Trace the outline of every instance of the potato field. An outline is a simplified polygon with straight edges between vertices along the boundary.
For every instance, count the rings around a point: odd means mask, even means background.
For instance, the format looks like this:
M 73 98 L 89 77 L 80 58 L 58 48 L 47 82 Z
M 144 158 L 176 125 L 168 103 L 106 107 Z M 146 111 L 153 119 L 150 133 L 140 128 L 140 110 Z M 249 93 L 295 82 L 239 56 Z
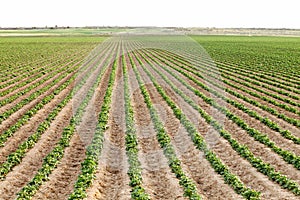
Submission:
M 0 37 L 0 200 L 49 199 L 53 200 L 98 199 L 132 199 L 143 200 L 154 199 L 233 200 L 244 199 L 287 200 L 300 199 L 300 37 L 208 36 L 116 34 L 115 36 L 25 37 Z

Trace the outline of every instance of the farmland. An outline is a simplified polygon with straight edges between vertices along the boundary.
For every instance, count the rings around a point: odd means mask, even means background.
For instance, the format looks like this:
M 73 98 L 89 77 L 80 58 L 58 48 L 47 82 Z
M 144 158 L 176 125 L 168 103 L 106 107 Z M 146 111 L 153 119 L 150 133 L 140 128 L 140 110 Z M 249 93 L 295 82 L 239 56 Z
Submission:
M 0 37 L 0 199 L 139 199 L 143 200 L 154 199 L 300 199 L 300 38 L 282 37 L 208 36 L 115 34 L 115 36 L 21 37 Z

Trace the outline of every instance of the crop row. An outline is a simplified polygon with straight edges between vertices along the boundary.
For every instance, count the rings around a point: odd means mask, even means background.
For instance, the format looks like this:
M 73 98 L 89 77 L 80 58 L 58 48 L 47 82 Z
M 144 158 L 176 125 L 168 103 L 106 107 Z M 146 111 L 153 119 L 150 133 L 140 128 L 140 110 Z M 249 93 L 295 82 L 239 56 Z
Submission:
M 268 89 L 272 87 L 265 85 L 255 82 L 258 81 L 279 88 L 299 94 L 300 93 L 298 89 L 300 88 L 299 86 L 297 86 L 300 82 L 298 81 L 292 80 L 289 78 L 287 78 L 285 79 L 279 76 L 276 76 L 276 79 L 272 77 L 269 77 L 263 74 L 257 74 L 243 69 L 239 69 L 232 66 L 227 66 L 221 63 L 217 62 L 218 67 L 222 69 L 248 77 L 252 79 L 256 80 L 256 81 L 252 81 L 252 83 L 257 85 L 261 84 L 261 86 L 262 86 Z M 284 95 L 288 96 L 284 91 L 280 90 L 279 91 L 275 91 L 277 92 Z M 298 99 L 297 96 L 290 96 L 293 98 Z M 283 79 L 284 81 L 284 82 L 282 81 Z M 290 84 L 293 83 L 295 84 Z
M 228 71 L 248 77 L 244 80 L 251 80 L 251 82 L 252 83 L 256 85 L 261 86 L 276 92 L 283 95 L 288 96 L 294 99 L 299 99 L 299 97 L 294 95 L 292 95 L 285 91 L 295 92 L 294 93 L 300 94 L 299 87 L 300 89 L 299 83 L 298 81 L 294 81 L 290 79 L 287 79 L 287 82 L 281 82 L 282 78 L 279 77 L 280 80 L 276 79 L 266 76 L 260 72 L 260 74 L 256 74 L 251 71 L 246 70 L 242 68 L 237 68 L 231 65 L 226 65 L 220 62 L 216 62 L 218 66 L 214 68 L 214 65 L 210 59 L 204 58 L 201 59 L 201 63 L 199 63 L 199 59 L 194 58 L 194 56 L 188 53 L 185 53 L 183 58 L 182 56 L 172 54 L 171 56 L 180 60 L 180 64 L 181 63 L 186 65 L 191 63 L 189 63 L 185 61 L 187 59 L 183 59 L 188 57 L 188 61 L 193 61 L 193 64 L 197 65 L 198 67 L 201 65 L 206 66 L 205 70 L 213 70 L 220 71 L 220 70 L 224 73 L 229 73 Z M 269 86 L 270 85 L 278 88 L 282 88 L 280 90 Z M 165 54 L 170 56 L 170 53 L 166 52 L 162 52 Z M 268 84 L 268 85 L 263 84 L 259 83 L 260 82 Z M 296 85 L 291 84 L 293 81 Z M 257 80 L 258 82 L 252 80 L 251 79 Z M 294 87 L 295 88 L 290 88 L 290 87 Z
M 0 91 L 0 96 L 4 96 L 14 91 L 19 88 L 31 83 L 39 78 L 44 76 L 57 69 L 63 69 L 63 68 L 67 69 L 66 66 L 76 62 L 77 61 L 82 60 L 82 56 L 77 57 L 79 58 L 73 59 L 75 58 L 67 59 L 67 58 L 63 61 L 56 61 L 54 62 L 50 65 L 43 66 L 33 70 L 28 69 L 28 73 L 24 73 L 20 75 L 21 76 L 17 78 L 5 83 L 6 84 L 1 85 L 1 88 L 5 88 L 1 93 Z
M 225 61 L 221 62 L 214 62 L 218 65 L 216 69 L 224 69 L 226 73 L 227 72 L 230 71 L 253 79 L 267 84 L 270 85 L 290 91 L 292 91 L 299 94 L 299 90 L 295 90 L 300 88 L 299 85 L 299 81 L 295 80 L 289 76 L 285 79 L 283 74 L 277 75 L 273 74 L 263 71 L 255 71 L 258 73 L 254 73 L 252 68 L 248 68 L 246 69 L 239 66 L 234 68 L 233 64 L 225 64 L 224 65 Z M 204 58 L 200 60 L 207 65 L 212 68 L 216 68 L 210 65 L 212 65 L 212 61 L 210 59 Z M 191 60 L 198 60 L 194 58 L 193 59 L 193 55 L 186 53 L 184 57 L 188 57 L 190 61 Z M 296 89 L 291 88 L 285 86 L 295 87 Z M 174 55 L 178 58 L 180 58 L 180 56 L 176 55 Z M 196 64 L 201 64 L 199 63 L 193 63 Z
M 255 76 L 259 79 L 265 79 L 271 81 L 275 81 L 283 85 L 288 84 L 288 86 L 294 87 L 296 86 L 297 88 L 297 84 L 299 84 L 300 77 L 298 77 L 292 74 L 287 74 L 283 72 L 285 71 L 276 73 L 275 72 L 263 71 L 258 69 L 250 68 L 245 66 L 241 66 L 241 72 L 247 73 Z M 218 65 L 231 68 L 238 70 L 239 69 L 238 67 L 234 67 L 235 64 L 227 62 L 223 60 L 224 61 L 218 61 L 216 62 L 217 64 Z
M 19 120 L 11 126 L 5 131 L 0 135 L 0 146 L 3 146 L 4 142 L 10 137 L 23 125 L 35 114 L 54 98 L 54 96 L 58 94 L 61 90 L 54 90 L 52 94 L 45 97 L 38 103 L 32 108 L 25 112 Z M 51 84 L 41 90 L 43 92 L 48 90 L 54 85 L 58 83 L 59 79 L 58 79 Z M 21 107 L 27 104 L 29 102 L 25 100 L 20 103 L 17 108 Z M 36 95 L 32 95 L 29 100 L 32 100 L 36 98 L 39 93 L 36 93 Z M 8 111 L 10 111 L 14 110 L 15 107 Z M 11 114 L 12 114 L 12 112 L 8 113 Z
M 51 73 L 47 73 L 47 74 L 44 78 L 40 80 L 35 83 L 30 83 L 27 88 L 8 97 L 0 101 L 0 106 L 3 106 L 12 102 L 18 98 L 24 95 L 32 90 L 33 90 L 40 85 L 41 85 L 45 82 L 48 81 L 58 74 L 61 73 L 67 72 L 67 73 L 71 70 L 67 69 L 65 66 L 61 68 L 56 70 L 50 69 L 52 71 L 48 71 Z
M 198 72 L 190 68 L 185 66 L 186 65 L 176 63 L 177 59 L 176 58 L 172 59 L 174 60 L 168 59 L 168 61 L 176 66 L 180 66 L 180 68 L 185 70 L 197 76 L 202 79 L 203 79 L 213 85 L 229 93 L 230 94 L 235 96 L 253 105 L 262 109 L 279 118 L 284 120 L 289 123 L 295 126 L 300 127 L 300 121 L 296 119 L 289 117 L 288 117 L 284 114 L 279 112 L 275 109 L 268 106 L 262 104 L 243 95 L 237 92 L 225 87 L 218 84 L 210 78 L 207 79 L 204 77 Z M 207 75 L 213 78 L 218 79 L 218 77 L 214 74 L 211 73 Z M 203 89 L 207 89 L 209 88 L 205 88 Z
M 77 109 L 75 113 L 71 118 L 68 126 L 63 129 L 62 135 L 56 146 L 54 148 L 44 159 L 42 166 L 32 180 L 25 186 L 21 190 L 18 194 L 18 199 L 30 199 L 36 192 L 42 183 L 47 180 L 52 171 L 54 170 L 59 162 L 63 156 L 65 151 L 65 148 L 69 146 L 69 143 L 76 128 L 76 125 L 79 123 L 90 100 L 93 97 L 95 90 L 103 77 L 104 72 L 106 71 L 107 67 L 101 68 L 101 70 L 97 79 L 89 90 Z M 82 87 L 82 84 L 79 84 L 78 87 Z M 85 79 L 83 79 L 84 84 Z
M 214 59 L 220 61 L 225 61 L 233 63 L 240 67 L 240 68 L 253 69 L 261 71 L 267 71 L 270 73 L 279 74 L 277 75 L 285 74 L 295 78 L 295 77 L 299 77 L 300 73 L 298 67 L 300 63 L 298 58 L 299 56 L 299 40 L 296 38 L 291 38 L 267 37 L 233 37 L 201 37 L 203 38 L 195 36 L 191 37 L 204 46 L 204 47 L 212 57 Z
M 240 90 L 249 94 L 254 97 L 258 98 L 262 100 L 272 104 L 278 107 L 285 109 L 285 110 L 296 114 L 300 116 L 300 111 L 299 111 L 295 108 L 283 103 L 281 103 L 277 101 L 265 96 L 252 91 L 246 88 L 244 88 L 238 85 L 236 85 L 229 81 L 225 80 L 223 80 L 223 82 L 230 86 Z M 263 91 L 245 82 L 240 81 L 236 79 L 230 77 L 226 77 L 226 78 L 239 84 L 244 85 L 250 88 L 254 88 L 258 91 L 265 94 L 268 94 L 268 96 L 272 96 L 272 97 L 296 106 L 298 107 L 300 106 L 299 104 L 287 99 L 282 98 L 276 95 L 274 95 L 268 92 Z
M 131 194 L 132 199 L 143 200 L 150 200 L 149 195 L 145 191 L 142 185 L 143 182 L 142 177 L 141 163 L 138 159 L 138 142 L 137 138 L 135 125 L 134 120 L 134 111 L 131 102 L 130 92 L 128 80 L 127 68 L 124 54 L 122 54 L 123 73 L 124 87 L 125 114 L 126 124 L 126 133 L 125 137 L 126 151 L 128 159 L 129 166 L 128 173 L 127 173 L 130 179 L 129 185 L 132 187 Z
M 62 60 L 70 55 L 73 55 L 82 51 L 84 55 L 89 52 L 92 48 L 96 46 L 96 41 L 101 41 L 105 38 L 79 38 L 81 39 L 70 37 L 67 39 L 64 37 L 58 37 L 40 38 L 34 37 L 36 38 L 2 38 L 0 46 L 1 46 L 0 55 L 1 77 L 5 77 L 13 74 L 15 74 L 11 72 L 15 72 L 18 74 L 22 73 L 23 69 L 30 67 L 36 66 L 37 67 L 42 65 L 42 63 L 49 63 L 51 60 L 59 58 Z
M 84 48 L 71 54 L 66 52 L 63 53 L 53 57 L 52 59 L 48 59 L 48 60 L 49 61 L 44 63 L 46 64 L 38 63 L 40 65 L 36 66 L 26 66 L 22 71 L 21 69 L 23 68 L 14 68 L 13 70 L 19 71 L 18 73 L 14 71 L 13 71 L 8 72 L 13 76 L 11 77 L 6 76 L 7 79 L 11 81 L 1 85 L 1 88 L 5 87 L 20 80 L 23 80 L 24 78 L 31 77 L 37 74 L 41 73 L 45 73 L 44 70 L 49 68 L 49 66 L 53 66 L 61 64 L 66 63 L 67 60 L 71 61 L 75 60 L 79 58 L 84 58 L 89 51 L 91 47 L 89 46 L 88 46 Z M 93 53 L 93 52 L 97 52 L 99 48 L 97 47 L 87 56 L 85 60 L 87 61 L 92 60 L 96 55 L 97 57 L 97 53 Z M 109 46 L 106 44 L 104 44 L 99 47 L 103 49 L 104 50 Z M 53 58 L 55 58 L 54 62 Z M 84 62 L 83 65 L 84 67 Z
M 62 74 L 50 84 L 31 94 L 28 98 L 24 99 L 15 105 L 11 109 L 7 110 L 0 114 L 0 124 L 5 120 L 11 115 L 18 110 L 35 99 L 40 95 L 47 91 L 50 88 L 56 84 L 70 73 L 71 73 L 76 70 L 77 66 L 78 68 L 78 63 L 75 63 L 70 69 Z M 53 77 L 55 74 L 50 75 Z
M 279 155 L 282 156 L 283 159 L 290 164 L 293 164 L 295 168 L 300 169 L 300 157 L 291 152 L 284 150 L 278 147 L 274 142 L 270 140 L 268 136 L 255 129 L 250 127 L 245 121 L 231 112 L 225 107 L 220 105 L 214 101 L 214 99 L 206 97 L 205 95 L 191 86 L 182 79 L 177 76 L 173 73 L 171 74 L 175 77 L 184 85 L 190 90 L 200 97 L 206 102 L 210 105 L 217 109 L 221 112 L 226 115 L 227 118 L 231 120 L 244 130 L 251 136 L 256 140 L 267 146 Z M 210 91 L 216 93 L 216 92 L 211 89 Z M 197 84 L 199 84 L 204 85 L 201 83 L 197 82 Z
M 0 114 L 0 123 L 16 111 L 21 107 L 37 97 L 37 95 L 41 94 L 41 90 L 40 91 L 36 91 L 36 92 L 30 95 L 31 96 L 27 98 L 20 102 L 13 108 Z M 65 66 L 75 61 L 71 61 L 71 62 L 66 64 L 62 67 L 60 71 L 63 71 L 63 69 L 67 69 L 66 73 L 70 73 L 76 69 L 78 67 L 81 62 L 81 61 L 78 62 L 74 64 L 71 68 Z M 15 96 L 11 97 L 10 97 L 4 100 L 3 99 L 3 104 L 4 104 L 16 98 Z M 19 92 L 17 96 L 23 95 L 29 89 L 22 90 L 24 91 Z M 29 80 L 27 81 L 22 83 L 21 85 L 27 84 Z M 50 78 L 54 76 L 54 74 L 48 76 L 52 76 Z M 42 90 L 43 91 L 45 91 L 44 87 Z M 54 80 L 57 82 L 58 80 L 59 79 Z M 31 88 L 32 88 L 32 86 L 28 86 Z M 17 89 L 15 88 L 10 88 L 13 89 Z M 84 68 L 82 66 L 82 68 L 80 70 Z M 76 60 L 78 60 L 77 58 Z M 75 69 L 74 67 L 75 65 Z M 47 87 L 49 87 L 48 85 Z M 53 86 L 53 83 L 52 84 Z
M 40 123 L 38 127 L 36 132 L 30 136 L 27 140 L 20 145 L 19 146 L 16 151 L 12 153 L 8 156 L 6 161 L 2 164 L 0 166 L 0 179 L 3 179 L 12 169 L 12 168 L 20 163 L 28 150 L 32 148 L 40 138 L 43 133 L 48 129 L 51 123 L 57 115 L 62 109 L 69 101 L 72 97 L 72 94 L 70 94 L 58 104 L 42 123 Z M 64 86 L 67 86 L 72 79 L 68 80 L 70 81 L 64 83 Z M 51 97 L 55 96 L 52 93 Z
M 223 79 L 223 82 L 230 86 L 243 91 L 251 95 L 252 96 L 262 99 L 262 100 L 267 102 L 284 109 L 290 112 L 300 115 L 300 112 L 296 109 L 292 107 L 274 100 L 265 96 L 263 96 L 257 93 L 242 87 L 236 85 L 227 80 Z M 222 71 L 221 76 L 237 83 L 240 84 L 244 85 L 250 88 L 273 97 L 273 98 L 278 99 L 296 106 L 300 106 L 300 105 L 292 101 L 273 94 L 269 92 L 260 89 L 252 85 L 247 83 L 231 77 L 224 74 L 224 71 Z M 197 67 L 190 64 L 186 64 L 186 66 L 188 66 L 194 70 L 201 71 L 201 72 L 210 76 L 212 74 L 217 74 L 210 68 L 212 67 L 205 67 L 207 68 L 201 67 Z
M 143 66 L 143 62 L 137 57 L 138 61 L 145 71 L 150 78 L 157 90 L 173 111 L 176 118 L 180 120 L 180 122 L 185 128 L 189 134 L 196 147 L 200 150 L 204 152 L 205 157 L 209 162 L 215 171 L 222 176 L 223 176 L 225 183 L 230 185 L 236 192 L 236 193 L 241 195 L 245 198 L 250 199 L 259 199 L 259 192 L 250 189 L 245 186 L 239 179 L 236 175 L 232 174 L 227 166 L 222 163 L 222 162 L 213 151 L 210 150 L 199 132 L 192 122 L 191 123 L 183 112 L 172 100 L 158 83 L 148 69 Z M 208 123 L 212 122 L 212 118 L 206 114 L 205 116 Z M 153 63 L 145 61 L 152 67 L 153 67 Z M 202 114 L 206 113 L 203 110 Z
M 184 65 L 180 65 L 181 67 L 182 68 L 192 73 L 208 82 L 217 87 L 241 99 L 270 113 L 286 121 L 291 124 L 296 125 L 294 126 L 300 127 L 300 121 L 296 119 L 288 117 L 274 109 L 267 106 L 263 105 L 258 102 L 247 97 L 239 93 L 228 88 L 223 87 L 219 85 L 210 79 L 205 79 L 200 73 L 196 72 L 195 71 L 185 67 Z M 255 118 L 260 120 L 260 121 L 268 126 L 272 129 L 279 132 L 285 137 L 288 139 L 292 139 L 294 142 L 298 143 L 296 137 L 293 137 L 290 133 L 290 132 L 286 130 L 282 130 L 276 123 L 270 121 L 268 118 L 264 117 L 258 117 L 258 115 L 253 111 L 246 109 L 242 109 L 248 114 Z M 238 103 L 234 101 L 227 98 L 222 97 L 222 98 L 236 107 L 240 109 L 243 107 Z M 218 79 L 217 75 L 212 73 L 207 74 L 213 78 Z M 184 61 L 177 59 L 172 59 L 177 61 L 182 64 Z M 211 89 L 207 87 L 202 88 L 208 91 Z M 168 59 L 168 61 L 172 62 L 174 64 L 173 60 Z M 166 60 L 168 58 L 162 55 Z M 213 90 L 209 92 L 217 92 Z M 232 87 L 238 87 L 236 86 L 232 85 L 234 86 Z M 177 66 L 178 64 L 175 63 Z
M 80 50 L 82 51 L 71 54 L 63 54 L 61 55 L 48 60 L 48 62 L 36 63 L 38 64 L 33 65 L 29 65 L 22 68 L 14 68 L 8 71 L 6 76 L 5 76 L 0 80 L 4 83 L 0 88 L 3 88 L 29 77 L 29 78 L 40 73 L 41 73 L 50 67 L 51 67 L 65 63 L 69 61 L 72 61 L 78 57 L 83 57 L 87 50 Z
M 74 187 L 74 191 L 70 195 L 68 199 L 71 200 L 78 199 L 82 199 L 86 197 L 86 191 L 88 187 L 92 185 L 92 181 L 95 177 L 95 175 L 98 165 L 98 160 L 100 155 L 102 151 L 103 142 L 104 138 L 104 133 L 108 128 L 108 122 L 112 99 L 111 100 L 115 80 L 116 72 L 118 65 L 117 59 L 120 53 L 118 53 L 113 63 L 112 70 L 109 79 L 107 88 L 104 97 L 103 103 L 101 107 L 101 110 L 98 117 L 98 121 L 93 138 L 91 144 L 87 147 L 86 156 L 85 160 L 81 163 L 81 174 L 79 175 Z
M 227 67 L 230 69 L 237 69 L 235 70 L 241 69 L 241 73 L 242 72 L 256 76 L 258 78 L 266 79 L 272 81 L 282 81 L 281 84 L 285 84 L 287 82 L 288 84 L 293 83 L 297 85 L 298 83 L 299 85 L 299 79 L 298 79 L 293 76 L 284 74 L 285 73 L 274 73 L 267 71 L 262 71 L 257 69 L 247 68 L 238 68 L 234 67 L 234 64 L 227 62 L 224 61 L 220 62 L 216 62 L 217 64 L 222 66 Z
M 46 119 L 41 123 L 39 125 L 35 133 L 33 134 L 17 148 L 17 150 L 9 155 L 4 163 L 0 165 L 0 179 L 3 179 L 6 175 L 7 173 L 11 171 L 13 167 L 20 163 L 22 159 L 29 150 L 30 149 L 35 145 L 40 138 L 43 133 L 48 129 L 51 123 L 62 109 L 85 83 L 88 78 L 97 67 L 97 65 L 94 65 L 93 69 L 88 72 L 80 82 L 80 83 L 75 86 L 70 92 L 48 115 Z M 76 77 L 76 75 L 75 74 L 71 81 L 71 79 L 67 82 L 70 82 L 74 81 L 74 77 Z M 63 84 L 68 84 L 66 81 L 66 83 Z M 88 66 L 84 67 L 85 68 Z
M 273 130 L 279 133 L 284 137 L 287 139 L 292 140 L 294 143 L 299 144 L 300 144 L 300 138 L 297 137 L 293 135 L 290 131 L 286 130 L 285 130 L 276 123 L 267 118 L 260 115 L 256 112 L 248 108 L 244 105 L 225 96 L 221 94 L 215 90 L 206 86 L 198 80 L 188 74 L 186 74 L 187 77 L 188 75 L 191 80 L 192 78 L 194 82 L 199 86 L 209 92 L 229 103 L 235 107 L 249 115 L 249 116 L 254 118 L 258 120 Z M 172 73 L 169 69 L 165 69 L 170 73 Z M 167 58 L 162 55 L 161 57 Z M 156 56 L 154 55 L 152 54 L 152 56 Z
M 77 54 L 61 57 L 63 58 L 56 58 L 55 60 L 51 60 L 50 62 L 36 66 L 28 66 L 25 70 L 18 73 L 12 72 L 8 76 L 4 77 L 7 79 L 2 80 L 3 84 L 0 87 L 0 89 L 7 88 L 7 89 L 3 90 L 7 93 L 11 91 L 13 91 L 12 87 L 16 87 L 16 85 L 21 85 L 18 87 L 24 86 L 24 80 L 26 80 L 28 84 L 29 83 L 30 83 L 28 79 L 35 80 L 34 77 L 39 77 L 45 74 L 50 70 L 48 69 L 54 68 L 58 66 L 61 66 L 69 62 L 71 62 L 79 58 L 84 56 L 81 54 L 77 53 Z M 1 96 L 5 95 L 5 92 L 3 95 L 1 92 Z
M 272 180 L 276 182 L 284 188 L 286 188 L 293 192 L 297 195 L 300 195 L 300 190 L 298 184 L 275 170 L 270 164 L 264 162 L 259 158 L 254 155 L 246 145 L 239 144 L 236 140 L 232 138 L 231 134 L 226 130 L 224 128 L 219 122 L 209 115 L 189 97 L 187 96 L 179 89 L 164 75 L 158 70 L 149 62 L 148 63 L 171 87 L 178 94 L 189 104 L 196 110 L 198 111 L 201 116 L 205 119 L 207 123 L 211 124 L 215 130 L 219 132 L 220 135 L 230 143 L 233 149 L 237 151 L 240 155 L 246 159 L 256 168 L 261 172 L 266 175 Z M 240 119 L 225 108 L 219 105 L 212 99 L 207 97 L 202 93 L 191 86 L 177 76 L 175 76 L 172 74 L 175 78 L 185 85 L 188 89 L 192 90 L 195 94 L 203 99 L 207 103 L 212 106 L 216 108 L 221 112 L 225 114 L 228 118 L 236 123 L 242 128 L 247 129 L 248 134 L 252 136 L 257 140 L 261 140 L 265 139 L 264 143 L 265 142 L 269 142 L 266 144 L 272 144 L 273 150 L 287 159 L 289 158 L 295 162 L 298 162 L 296 156 L 275 146 L 275 143 L 271 142 L 267 136 L 260 133 L 256 130 L 248 126 L 244 121 Z M 152 76 L 149 71 L 149 76 Z M 296 168 L 299 165 L 295 165 Z M 147 72 L 147 69 L 144 70 Z M 253 131 L 250 133 L 248 132 Z M 287 155 L 286 157 L 283 156 Z
M 204 60 L 206 59 L 201 60 L 201 63 L 195 61 L 198 61 L 194 58 L 191 57 L 193 56 L 189 56 L 189 61 L 194 60 L 194 64 L 198 66 L 198 67 L 201 65 L 207 67 L 204 69 L 208 70 L 208 69 L 216 71 L 220 71 L 224 74 L 227 74 L 231 76 L 236 77 L 253 84 L 259 86 L 260 86 L 286 96 L 290 97 L 294 99 L 299 100 L 299 97 L 291 94 L 283 90 L 285 90 L 290 91 L 295 93 L 300 94 L 299 90 L 298 90 L 300 87 L 296 84 L 299 84 L 299 82 L 288 79 L 290 80 L 287 82 L 283 82 L 280 80 L 268 77 L 262 74 L 256 74 L 250 71 L 244 70 L 245 69 L 236 68 L 233 66 L 224 65 L 224 64 L 217 62 L 217 67 L 211 66 L 212 64 L 213 63 L 209 60 Z M 176 56 L 174 57 L 181 59 L 183 64 L 182 57 L 174 55 Z M 276 89 L 270 86 L 273 86 L 281 89 Z M 296 85 L 291 84 L 293 81 Z M 185 62 L 186 65 L 188 63 L 186 62 Z M 262 83 L 266 83 L 267 84 L 262 84 Z M 242 76 L 237 76 L 240 75 Z M 291 87 L 286 87 L 289 86 Z
M 165 156 L 168 160 L 169 166 L 173 172 L 179 180 L 179 184 L 183 186 L 184 190 L 184 196 L 190 197 L 188 198 L 190 199 L 195 199 L 193 200 L 202 199 L 200 195 L 199 195 L 195 184 L 184 172 L 181 166 L 181 162 L 180 161 L 177 157 L 174 149 L 171 143 L 171 140 L 165 129 L 163 124 L 160 119 L 151 101 L 150 95 L 149 94 L 134 63 L 131 56 L 129 55 L 130 62 L 133 69 L 140 88 L 142 94 L 144 98 L 144 102 L 145 102 L 149 110 L 152 122 L 153 122 L 155 130 L 157 134 L 157 138 L 160 145 L 163 150 Z

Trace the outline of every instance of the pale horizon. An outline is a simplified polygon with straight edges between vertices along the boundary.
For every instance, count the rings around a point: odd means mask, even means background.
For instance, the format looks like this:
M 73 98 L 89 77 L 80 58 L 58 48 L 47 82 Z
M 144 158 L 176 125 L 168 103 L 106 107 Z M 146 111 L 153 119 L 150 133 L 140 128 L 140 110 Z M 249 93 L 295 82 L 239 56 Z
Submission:
M 181 1 L 172 1 L 168 0 L 162 1 L 156 0 L 143 2 L 135 0 L 123 1 L 115 0 L 102 2 L 94 0 L 81 0 L 73 1 L 67 0 L 63 1 L 59 0 L 46 1 L 30 0 L 27 1 L 15 0 L 1 2 L 0 23 L 0 27 L 52 27 L 56 26 L 63 27 L 107 26 L 130 27 L 150 26 L 161 27 L 202 27 L 231 28 L 250 28 L 299 29 L 300 25 L 299 21 L 300 17 L 300 12 L 298 12 L 298 4 L 296 0 L 276 1 L 261 1 L 257 0 L 247 1 L 239 1 L 235 0 L 223 1 L 218 0 L 204 1 L 191 0 Z

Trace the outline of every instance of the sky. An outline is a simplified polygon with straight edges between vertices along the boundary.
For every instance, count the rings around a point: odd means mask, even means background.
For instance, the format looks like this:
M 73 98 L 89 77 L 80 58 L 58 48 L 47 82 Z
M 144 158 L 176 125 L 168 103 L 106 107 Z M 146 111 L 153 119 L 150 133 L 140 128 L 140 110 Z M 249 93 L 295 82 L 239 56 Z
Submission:
M 178 1 L 174 0 L 77 0 L 2 0 L 0 4 L 0 27 L 24 27 L 67 26 L 136 26 L 201 27 L 238 28 L 300 28 L 300 12 L 297 0 L 280 0 L 278 1 L 262 0 L 182 0 Z

